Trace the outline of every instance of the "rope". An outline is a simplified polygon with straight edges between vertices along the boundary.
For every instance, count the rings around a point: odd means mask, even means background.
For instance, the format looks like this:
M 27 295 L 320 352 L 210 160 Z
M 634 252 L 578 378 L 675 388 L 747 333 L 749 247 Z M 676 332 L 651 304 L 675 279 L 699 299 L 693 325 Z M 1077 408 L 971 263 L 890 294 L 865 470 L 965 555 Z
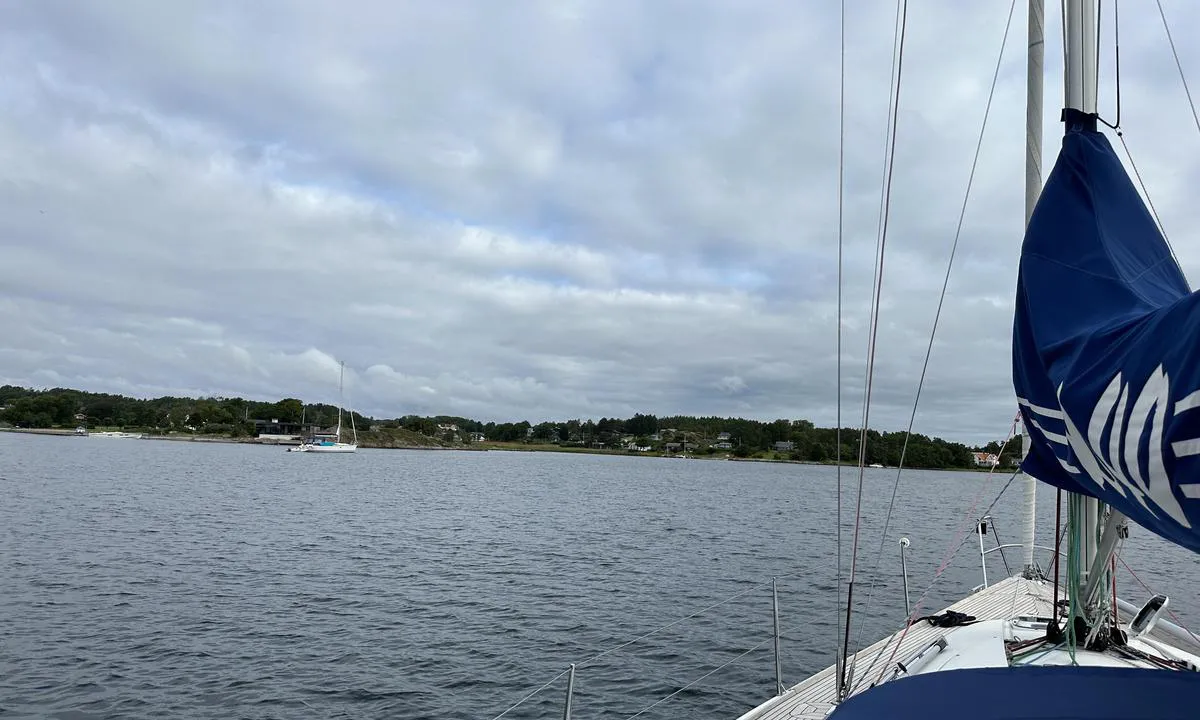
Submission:
M 907 0 L 898 0 L 898 18 L 893 59 L 892 98 L 889 107 L 890 126 L 885 151 L 885 176 L 881 194 L 880 227 L 876 258 L 876 271 L 872 296 L 871 327 L 868 339 L 867 365 L 863 413 L 860 435 L 856 508 L 850 573 L 847 591 L 846 614 L 843 642 L 843 658 L 848 655 L 853 598 L 853 590 L 857 567 L 857 553 L 861 527 L 861 509 L 866 460 L 866 446 L 878 330 L 891 192 L 896 144 L 895 137 L 897 128 L 907 21 Z M 839 678 L 838 693 L 839 698 L 845 687 L 844 666 L 843 677 Z

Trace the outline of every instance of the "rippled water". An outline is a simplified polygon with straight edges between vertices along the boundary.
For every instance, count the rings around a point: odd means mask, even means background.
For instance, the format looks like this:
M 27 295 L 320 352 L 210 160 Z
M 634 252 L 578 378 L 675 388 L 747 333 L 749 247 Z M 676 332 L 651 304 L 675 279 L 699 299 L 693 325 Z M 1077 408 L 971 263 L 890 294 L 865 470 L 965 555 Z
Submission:
M 735 717 L 774 692 L 769 578 L 778 574 L 785 681 L 792 682 L 831 663 L 835 639 L 835 470 L 814 466 L 528 453 L 365 451 L 350 456 L 316 456 L 250 446 L 0 434 L 0 715 L 8 717 L 107 718 L 491 718 L 574 663 L 741 592 L 741 597 L 580 667 L 576 682 L 574 718 L 627 717 L 758 646 L 641 718 Z M 914 600 L 928 583 L 976 497 L 981 513 L 1008 479 L 969 473 L 906 473 L 879 573 L 870 574 L 894 472 L 876 469 L 867 475 L 862 573 L 880 580 L 870 611 L 857 614 L 866 640 L 893 629 L 904 617 L 895 538 L 911 537 L 909 565 Z M 1144 581 L 1173 592 L 1172 607 L 1185 620 L 1196 617 L 1197 561 L 1136 531 L 1125 554 Z M 924 604 L 935 611 L 979 582 L 978 552 L 972 535 Z M 507 717 L 559 717 L 564 677 Z M 1018 539 L 1019 488 L 1012 488 L 992 512 L 1004 542 Z M 1048 542 L 1054 513 L 1049 491 L 1040 494 L 1043 537 Z M 1135 602 L 1146 596 L 1124 575 L 1122 594 Z M 996 553 L 988 565 L 993 579 L 1005 573 Z

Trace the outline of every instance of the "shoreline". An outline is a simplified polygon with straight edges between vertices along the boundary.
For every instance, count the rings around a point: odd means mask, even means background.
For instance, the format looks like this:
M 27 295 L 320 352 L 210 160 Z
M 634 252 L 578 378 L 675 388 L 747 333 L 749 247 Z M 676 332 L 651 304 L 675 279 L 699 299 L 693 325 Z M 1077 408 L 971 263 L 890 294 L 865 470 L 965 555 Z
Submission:
M 301 443 L 295 442 L 288 443 L 272 441 L 268 442 L 260 441 L 256 438 L 239 438 L 211 435 L 200 435 L 178 434 L 166 435 L 146 433 L 140 433 L 140 437 L 116 437 L 112 439 L 158 440 L 163 441 L 232 444 L 239 444 L 265 447 L 284 448 L 293 447 Z M 28 428 L 0 427 L 1 432 L 59 437 L 72 437 L 87 438 L 105 431 L 90 432 L 86 435 L 78 435 L 74 430 L 47 428 Z M 486 448 L 459 448 L 434 445 L 376 445 L 369 442 L 363 443 L 360 438 L 359 449 L 379 449 L 448 450 L 481 450 Z
M 559 445 L 489 442 L 450 447 L 442 445 L 393 445 L 364 443 L 360 437 L 359 449 L 453 451 L 485 452 L 489 451 L 506 452 L 548 452 L 564 454 L 582 454 L 664 459 L 674 459 L 792 464 L 827 467 L 837 467 L 837 463 L 777 458 L 735 457 L 731 455 L 675 455 L 660 453 L 641 453 L 599 448 L 565 447 Z M 161 440 L 166 441 L 256 445 L 264 447 L 287 448 L 299 443 L 262 442 L 255 438 L 239 438 L 183 434 L 161 435 L 143 433 L 140 438 L 115 438 L 122 439 Z M 63 437 L 89 437 L 68 429 L 0 427 L 1 432 Z M 904 470 L 926 470 L 931 471 L 988 473 L 988 468 L 909 468 Z M 858 468 L 857 463 L 842 462 L 841 466 L 845 468 Z M 995 468 L 997 472 L 1015 471 L 1015 468 Z M 874 470 L 896 470 L 895 466 L 885 466 Z

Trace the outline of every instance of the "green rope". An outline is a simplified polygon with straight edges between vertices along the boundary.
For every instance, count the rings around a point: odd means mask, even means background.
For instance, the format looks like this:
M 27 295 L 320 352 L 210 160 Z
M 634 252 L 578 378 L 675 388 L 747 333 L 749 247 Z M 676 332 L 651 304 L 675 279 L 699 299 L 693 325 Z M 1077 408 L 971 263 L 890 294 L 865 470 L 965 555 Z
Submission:
M 1064 643 L 1060 643 L 1044 649 L 1043 645 L 1024 652 L 1014 655 L 1012 659 L 1012 665 L 1028 665 L 1050 653 L 1062 647 Z M 1018 659 L 1040 651 L 1040 654 L 1030 660 L 1022 662 L 1017 662 Z

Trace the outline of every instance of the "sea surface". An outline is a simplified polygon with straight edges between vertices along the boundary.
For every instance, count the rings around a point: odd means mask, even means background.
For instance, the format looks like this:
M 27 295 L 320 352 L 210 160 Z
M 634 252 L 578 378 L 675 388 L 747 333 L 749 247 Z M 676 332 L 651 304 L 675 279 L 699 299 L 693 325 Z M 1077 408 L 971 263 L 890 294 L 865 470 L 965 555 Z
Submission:
M 833 662 L 837 623 L 837 473 L 835 468 L 804 465 L 539 453 L 367 450 L 351 455 L 312 455 L 246 445 L 0 434 L 0 718 L 493 718 L 539 687 L 550 684 L 505 718 L 561 717 L 567 665 L 577 662 L 573 718 L 585 718 L 733 718 L 774 694 L 771 579 L 777 577 L 784 681 L 791 684 Z M 872 602 L 852 617 L 859 646 L 897 628 L 905 617 L 897 540 L 906 535 L 911 597 L 932 614 L 983 581 L 972 519 L 989 510 L 995 521 L 984 543 L 1019 541 L 1021 488 L 1014 482 L 992 507 L 1009 473 L 904 472 L 885 541 L 879 538 L 897 472 L 874 468 L 865 473 L 856 598 Z M 1144 582 L 1171 595 L 1171 608 L 1186 624 L 1200 624 L 1200 574 L 1196 559 L 1135 527 L 1123 555 Z M 844 565 L 849 565 L 857 470 L 843 469 Z M 1039 492 L 1040 542 L 1052 544 L 1053 490 Z M 1020 552 L 989 555 L 988 578 L 998 580 L 1020 564 Z M 1149 595 L 1122 571 L 1118 591 L 1137 603 Z M 936 570 L 948 556 L 954 559 L 927 592 Z

